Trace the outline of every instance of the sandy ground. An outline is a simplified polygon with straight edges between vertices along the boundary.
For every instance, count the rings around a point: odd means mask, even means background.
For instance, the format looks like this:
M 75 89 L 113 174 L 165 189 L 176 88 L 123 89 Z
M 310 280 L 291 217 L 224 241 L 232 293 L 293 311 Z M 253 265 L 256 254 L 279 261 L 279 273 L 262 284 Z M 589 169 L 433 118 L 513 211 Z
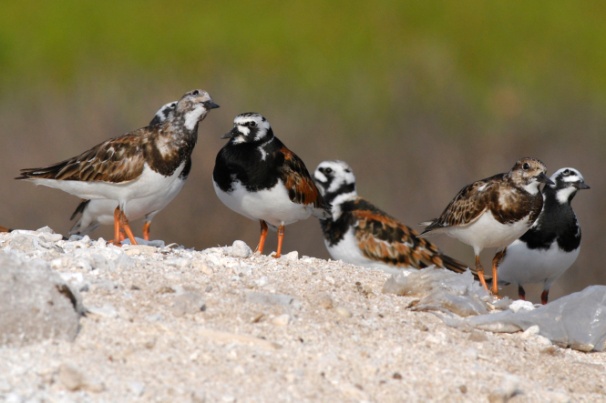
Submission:
M 554 346 L 546 338 L 531 333 L 495 334 L 478 330 L 464 331 L 445 325 L 437 313 L 414 311 L 415 298 L 382 293 L 388 274 L 336 262 L 298 256 L 295 251 L 278 259 L 254 254 L 240 241 L 233 246 L 196 251 L 173 246 L 108 246 L 102 241 L 91 240 L 46 242 L 33 251 L 14 241 L 14 234 L 0 234 L 0 249 L 43 259 L 78 290 L 89 313 L 80 319 L 81 327 L 75 341 L 48 340 L 22 346 L 0 346 L 0 400 L 11 402 L 162 401 L 230 402 L 247 401 L 498 401 L 527 402 L 606 401 L 606 353 L 586 353 Z

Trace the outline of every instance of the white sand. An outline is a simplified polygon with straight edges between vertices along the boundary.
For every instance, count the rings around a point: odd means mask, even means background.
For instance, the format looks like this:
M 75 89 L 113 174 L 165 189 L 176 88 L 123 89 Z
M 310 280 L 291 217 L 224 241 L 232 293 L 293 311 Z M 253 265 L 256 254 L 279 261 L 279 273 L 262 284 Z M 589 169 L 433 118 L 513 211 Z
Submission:
M 89 314 L 81 319 L 81 329 L 74 342 L 51 340 L 19 347 L 0 347 L 0 401 L 190 401 L 225 402 L 248 401 L 508 401 L 606 401 L 606 354 L 584 353 L 554 346 L 545 338 L 529 333 L 493 334 L 477 330 L 466 332 L 446 326 L 435 313 L 410 310 L 416 299 L 381 293 L 388 274 L 350 265 L 289 254 L 279 259 L 251 254 L 240 242 L 234 247 L 197 251 L 166 247 L 138 246 L 113 247 L 101 241 L 60 241 L 33 249 L 11 240 L 12 234 L 0 234 L 0 248 L 41 258 L 79 290 Z

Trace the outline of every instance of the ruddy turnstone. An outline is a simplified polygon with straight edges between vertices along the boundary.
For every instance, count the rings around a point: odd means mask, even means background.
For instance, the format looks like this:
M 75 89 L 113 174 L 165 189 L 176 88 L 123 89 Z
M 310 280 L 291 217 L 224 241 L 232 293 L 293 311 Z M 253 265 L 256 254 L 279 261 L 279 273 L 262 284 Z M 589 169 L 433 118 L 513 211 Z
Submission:
M 542 193 L 544 202 L 542 210 L 537 220 L 527 232 L 508 246 L 498 264 L 499 281 L 505 283 L 514 283 L 518 285 L 518 291 L 520 299 L 525 299 L 525 292 L 522 284 L 543 282 L 543 291 L 541 295 L 541 302 L 545 305 L 548 301 L 549 290 L 554 281 L 562 275 L 576 260 L 580 250 L 581 230 L 574 212 L 571 206 L 571 202 L 578 190 L 589 188 L 580 172 L 573 168 L 561 168 L 553 174 L 550 179 L 555 183 L 544 187 Z
M 262 254 L 269 226 L 278 231 L 278 242 L 275 256 L 280 258 L 285 226 L 294 222 L 308 218 L 311 214 L 324 218 L 328 217 L 328 206 L 320 194 L 301 159 L 286 147 L 274 134 L 269 122 L 259 113 L 243 113 L 235 117 L 233 129 L 222 138 L 229 138 L 228 143 L 219 151 L 213 172 L 213 184 L 218 197 L 227 207 L 240 214 L 254 220 L 260 220 L 261 232 L 257 250 Z
M 314 180 L 323 197 L 331 206 L 331 217 L 320 220 L 326 246 L 333 259 L 362 266 L 381 269 L 390 273 L 396 273 L 403 268 L 423 268 L 433 265 L 460 273 L 468 269 L 466 265 L 440 252 L 438 248 L 413 229 L 399 222 L 357 194 L 354 173 L 346 162 L 336 160 L 321 162 L 314 172 Z
M 130 222 L 144 217 L 143 236 L 145 240 L 150 240 L 150 229 L 153 218 L 173 200 L 183 187 L 191 169 L 191 155 L 186 155 L 186 164 L 174 186 L 166 188 L 164 194 L 159 193 L 149 197 L 136 199 L 131 200 L 126 206 L 125 215 Z M 71 217 L 72 221 L 78 214 L 80 217 L 70 231 L 70 234 L 86 235 L 90 233 L 100 225 L 108 225 L 113 224 L 114 219 L 113 215 L 118 203 L 116 200 L 106 199 L 94 199 L 92 200 L 84 200 L 78 205 Z M 173 116 L 177 105 L 177 100 L 163 105 L 156 113 L 148 126 L 154 126 L 160 124 Z
M 143 198 L 153 198 L 166 193 L 168 188 L 181 187 L 179 178 L 186 167 L 197 140 L 198 123 L 204 119 L 209 110 L 218 107 L 206 91 L 195 90 L 185 94 L 177 103 L 174 114 L 162 123 L 145 127 L 106 141 L 74 157 L 44 168 L 21 169 L 21 175 L 15 179 L 26 179 L 36 184 L 60 189 L 84 199 L 111 199 L 119 202 L 114 212 L 114 243 L 120 244 L 120 231 L 123 229 L 132 244 L 136 243 L 125 212 L 130 201 Z
M 477 181 L 463 188 L 447 206 L 439 218 L 422 224 L 427 226 L 421 234 L 434 233 L 445 233 L 474 248 L 476 271 L 483 286 L 488 290 L 479 254 L 485 248 L 504 248 L 513 241 L 526 232 L 539 216 L 543 203 L 540 187 L 541 183 L 553 183 L 546 175 L 546 167 L 541 161 L 531 158 L 523 158 L 515 163 L 510 171 Z M 493 281 L 492 289 L 493 295 L 498 295 L 497 263 L 504 252 L 500 249 L 492 260 Z

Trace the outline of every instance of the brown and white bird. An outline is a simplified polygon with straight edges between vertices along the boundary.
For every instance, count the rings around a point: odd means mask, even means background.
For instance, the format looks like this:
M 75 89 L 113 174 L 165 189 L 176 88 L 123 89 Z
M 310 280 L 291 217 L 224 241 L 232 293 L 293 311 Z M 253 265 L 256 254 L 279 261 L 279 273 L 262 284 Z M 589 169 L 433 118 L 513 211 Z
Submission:
M 149 240 L 151 224 L 154 217 L 174 199 L 183 187 L 191 169 L 191 156 L 187 156 L 185 167 L 181 172 L 175 186 L 167 187 L 164 192 L 147 197 L 131 200 L 126 206 L 125 214 L 129 222 L 144 218 L 143 239 Z M 111 225 L 114 221 L 114 212 L 119 203 L 115 200 L 109 199 L 93 199 L 80 202 L 70 219 L 79 218 L 71 229 L 69 234 L 88 235 L 100 225 Z M 177 105 L 177 100 L 164 105 L 158 110 L 148 126 L 154 126 L 160 124 L 173 116 Z
M 432 265 L 459 273 L 466 271 L 468 266 L 440 252 L 437 246 L 419 235 L 417 231 L 399 222 L 357 194 L 355 176 L 349 165 L 339 160 L 320 162 L 314 173 L 314 179 L 325 200 L 331 205 L 331 216 L 320 221 L 326 247 L 333 259 L 366 267 L 375 268 L 394 274 L 405 268 L 424 268 Z
M 258 113 L 243 113 L 235 117 L 233 129 L 222 138 L 229 138 L 228 143 L 219 151 L 213 172 L 213 184 L 218 197 L 227 207 L 240 214 L 251 219 L 260 221 L 261 231 L 258 248 L 259 253 L 263 252 L 268 226 L 278 231 L 278 242 L 275 256 L 280 258 L 285 226 L 313 215 L 320 217 L 327 217 L 329 207 L 320 194 L 302 160 L 284 145 L 275 135 L 267 119 Z
M 59 189 L 84 199 L 109 199 L 119 202 L 114 212 L 114 243 L 119 244 L 121 229 L 125 232 L 132 244 L 136 243 L 125 212 L 129 203 L 133 200 L 144 198 L 152 198 L 165 193 L 167 189 L 180 186 L 180 177 L 186 166 L 197 141 L 198 124 L 206 117 L 208 111 L 218 107 L 206 91 L 194 90 L 187 93 L 178 101 L 173 115 L 160 124 L 145 127 L 106 141 L 76 156 L 47 167 L 22 169 L 20 177 L 15 178 L 28 180 L 36 184 Z
M 544 201 L 540 189 L 540 184 L 551 184 L 552 182 L 546 175 L 546 166 L 540 161 L 533 158 L 523 158 L 516 162 L 510 171 L 477 181 L 461 189 L 437 219 L 424 223 L 426 227 L 422 234 L 432 233 L 444 233 L 472 246 L 474 250 L 476 270 L 483 286 L 488 289 L 484 276 L 484 272 L 479 255 L 484 248 L 499 248 L 492 262 L 492 293 L 498 296 L 498 286 L 497 263 L 500 259 L 504 248 L 527 231 L 539 216 Z

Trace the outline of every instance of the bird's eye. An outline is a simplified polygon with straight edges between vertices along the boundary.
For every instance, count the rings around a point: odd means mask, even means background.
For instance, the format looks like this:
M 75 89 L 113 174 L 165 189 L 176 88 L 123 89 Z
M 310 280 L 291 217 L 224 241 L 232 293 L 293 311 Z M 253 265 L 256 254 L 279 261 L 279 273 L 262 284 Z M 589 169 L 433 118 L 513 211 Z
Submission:
M 530 169 L 530 165 L 528 163 L 524 163 L 522 168 L 525 170 L 526 170 Z
M 252 127 L 257 127 L 257 123 L 253 121 L 251 121 L 250 123 L 249 121 L 249 126 Z
M 328 167 L 326 168 L 325 169 L 325 173 L 329 174 L 333 172 L 332 168 Z
M 192 93 L 192 95 L 196 96 L 199 95 L 199 90 L 194 90 Z
M 571 174 L 571 171 L 569 169 L 565 169 L 563 172 L 564 175 L 567 176 Z
M 349 169 L 345 169 L 346 174 L 347 173 L 351 173 L 351 170 Z

